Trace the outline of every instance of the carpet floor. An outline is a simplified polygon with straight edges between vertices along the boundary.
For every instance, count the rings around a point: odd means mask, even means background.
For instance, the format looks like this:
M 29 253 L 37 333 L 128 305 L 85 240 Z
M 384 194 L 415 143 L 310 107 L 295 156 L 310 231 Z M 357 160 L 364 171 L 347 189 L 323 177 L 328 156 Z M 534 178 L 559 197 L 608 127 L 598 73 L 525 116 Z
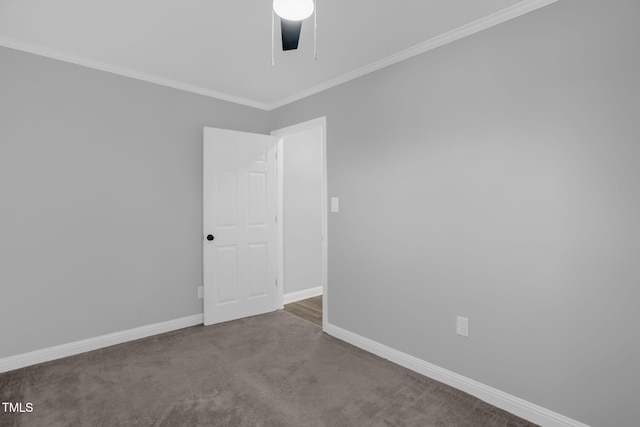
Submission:
M 0 426 L 245 426 L 284 427 L 329 426 L 333 427 L 374 426 L 484 426 L 517 427 L 533 425 L 467 394 L 413 372 L 324 334 L 318 326 L 282 311 L 207 327 L 197 326 L 0 374 L 0 401 L 5 402 L 32 402 L 33 412 L 16 414 L 0 412 Z

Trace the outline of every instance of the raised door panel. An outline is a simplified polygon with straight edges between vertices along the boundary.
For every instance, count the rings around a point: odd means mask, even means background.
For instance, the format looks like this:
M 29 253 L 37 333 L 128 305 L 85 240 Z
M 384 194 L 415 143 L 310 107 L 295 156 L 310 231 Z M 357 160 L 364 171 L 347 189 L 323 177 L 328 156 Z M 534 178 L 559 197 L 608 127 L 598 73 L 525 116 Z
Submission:
M 247 225 L 250 227 L 263 227 L 267 225 L 267 220 L 266 216 L 267 208 L 267 176 L 266 172 L 249 172 L 247 178 L 247 212 L 248 218 Z
M 237 303 L 240 298 L 238 286 L 238 253 L 237 246 L 220 246 L 215 248 L 214 262 L 215 270 L 215 280 L 214 284 L 216 295 L 215 304 L 218 306 L 233 303 Z
M 224 170 L 216 173 L 216 192 L 214 222 L 216 228 L 233 228 L 238 225 L 237 216 L 237 204 L 238 184 L 237 175 L 235 171 Z
M 256 243 L 252 243 L 248 245 L 248 261 L 249 263 L 247 271 L 248 286 L 250 299 L 254 298 L 265 297 L 268 293 L 268 281 L 269 276 L 268 261 L 269 257 L 268 250 L 269 250 L 267 242 L 260 242 Z

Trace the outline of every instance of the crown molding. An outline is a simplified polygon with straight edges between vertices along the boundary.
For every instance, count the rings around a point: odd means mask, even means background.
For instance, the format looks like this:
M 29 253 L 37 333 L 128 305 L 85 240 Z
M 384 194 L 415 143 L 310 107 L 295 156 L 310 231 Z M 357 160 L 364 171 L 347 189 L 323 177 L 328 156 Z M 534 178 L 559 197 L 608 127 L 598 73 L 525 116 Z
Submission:
M 268 110 L 278 108 L 365 75 L 429 51 L 517 17 L 555 2 L 559 0 L 524 0 L 512 6 L 432 38 L 396 53 L 332 79 L 293 95 L 270 104 Z
M 22 51 L 54 59 L 99 70 L 127 77 L 204 96 L 264 110 L 270 109 L 268 104 L 208 89 L 158 76 L 130 69 L 99 61 L 39 45 L 17 40 L 0 35 L 0 46 Z
M 75 64 L 156 84 L 246 106 L 268 111 L 281 107 L 389 66 L 455 41 L 553 3 L 559 0 L 523 0 L 507 8 L 432 38 L 379 60 L 292 95 L 271 103 L 266 103 L 212 90 L 158 76 L 137 71 L 34 44 L 13 39 L 0 35 L 0 45 L 10 48 Z

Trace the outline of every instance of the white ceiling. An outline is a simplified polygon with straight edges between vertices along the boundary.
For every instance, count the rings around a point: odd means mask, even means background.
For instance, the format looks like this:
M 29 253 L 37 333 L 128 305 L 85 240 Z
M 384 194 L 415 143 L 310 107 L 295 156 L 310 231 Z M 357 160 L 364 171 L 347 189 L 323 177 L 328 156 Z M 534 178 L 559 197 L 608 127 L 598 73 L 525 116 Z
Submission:
M 548 4 L 556 0 L 317 0 L 318 58 L 313 60 L 313 17 L 304 21 L 299 50 L 282 52 L 276 38 L 275 68 L 271 66 L 271 0 L 0 0 L 0 45 L 11 47 L 260 108 L 270 109 L 422 52 Z

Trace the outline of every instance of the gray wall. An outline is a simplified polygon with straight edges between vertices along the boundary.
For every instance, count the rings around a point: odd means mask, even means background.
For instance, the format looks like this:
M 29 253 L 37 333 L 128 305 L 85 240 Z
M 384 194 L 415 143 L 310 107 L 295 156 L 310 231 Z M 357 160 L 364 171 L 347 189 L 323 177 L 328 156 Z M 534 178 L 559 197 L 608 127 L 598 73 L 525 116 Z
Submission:
M 270 131 L 268 112 L 257 110 L 0 47 L 0 324 L 2 328 L 0 358 L 95 336 L 201 313 L 203 302 L 195 297 L 202 280 L 201 228 L 202 220 L 202 127 L 211 126 L 263 133 Z
M 563 0 L 552 5 L 409 60 L 274 111 L 274 129 L 320 116 L 327 115 L 329 196 L 340 196 L 340 213 L 329 215 L 329 320 L 333 324 L 586 423 L 599 426 L 635 426 L 640 418 L 640 391 L 638 309 L 640 298 L 640 89 L 640 1 Z M 455 336 L 455 315 L 470 317 L 470 338 Z
M 336 325 L 592 425 L 629 426 L 640 420 L 639 341 L 636 316 L 640 292 L 640 120 L 639 1 L 563 0 L 548 7 L 270 113 L 263 112 L 0 47 L 0 313 L 2 357 L 202 312 L 201 302 L 194 297 L 201 282 L 201 131 L 204 125 L 263 133 L 326 114 L 328 129 L 329 194 L 341 197 L 341 212 L 329 216 L 329 250 L 330 322 Z M 470 317 L 470 339 L 454 335 L 455 315 Z

